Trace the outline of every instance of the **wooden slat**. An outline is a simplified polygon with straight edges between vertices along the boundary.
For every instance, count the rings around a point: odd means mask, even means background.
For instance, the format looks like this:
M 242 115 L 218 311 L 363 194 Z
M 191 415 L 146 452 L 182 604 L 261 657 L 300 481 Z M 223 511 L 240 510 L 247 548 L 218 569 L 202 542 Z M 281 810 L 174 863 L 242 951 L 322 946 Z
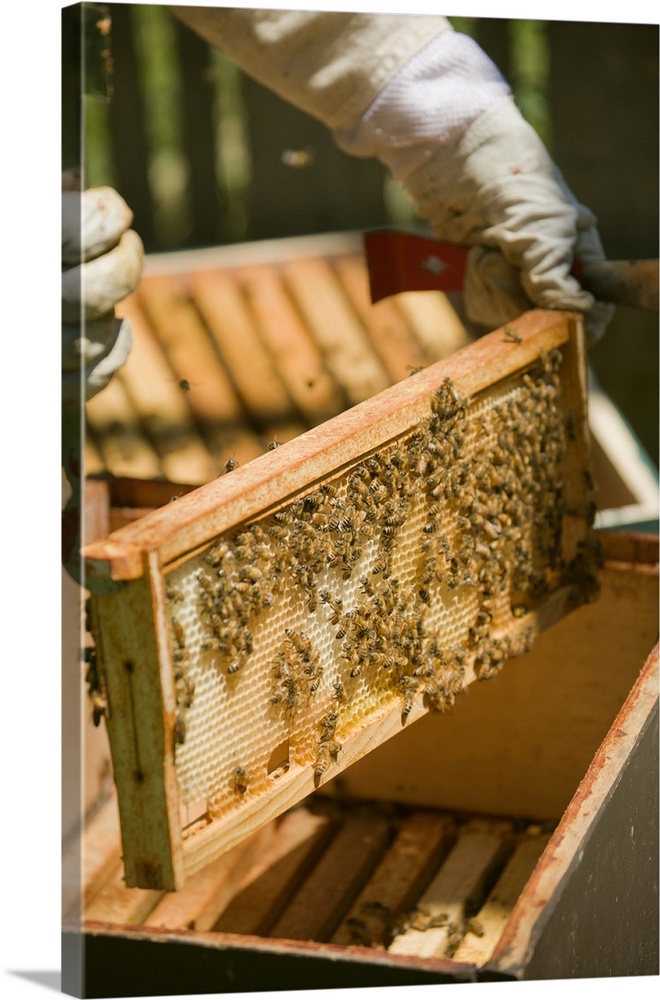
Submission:
M 277 938 L 324 941 L 328 938 L 372 871 L 386 846 L 390 831 L 389 822 L 370 814 L 363 815 L 357 814 L 346 818 L 331 844 L 290 904 L 271 930 L 270 936 Z
M 191 388 L 184 398 L 198 420 L 207 422 L 231 424 L 244 418 L 242 406 L 228 373 L 219 362 L 217 353 L 192 299 L 192 291 L 187 276 L 151 275 L 141 282 L 138 295 L 140 305 L 152 328 L 158 331 L 158 339 L 177 380 L 186 379 Z
M 466 330 L 447 298 L 442 292 L 405 292 L 395 297 L 395 302 L 427 355 L 434 361 L 446 358 L 465 345 L 468 338 Z
M 489 960 L 494 951 L 514 907 L 548 842 L 550 834 L 542 834 L 537 831 L 523 836 L 481 909 L 477 913 L 462 942 L 452 956 L 455 961 L 483 965 Z
M 101 679 L 107 690 L 108 709 L 106 719 L 113 755 L 113 767 L 118 796 L 127 884 L 159 889 L 180 886 L 184 880 L 178 795 L 174 762 L 175 696 L 164 580 L 158 573 L 154 575 L 152 559 L 151 574 L 128 585 L 112 596 L 95 595 L 93 599 L 94 632 L 100 662 L 113 664 L 115 669 L 102 673 Z
M 84 921 L 102 920 L 110 923 L 125 924 L 139 924 L 144 921 L 162 895 L 160 891 L 147 889 L 127 888 L 123 881 L 121 864 L 119 865 L 110 881 L 103 886 L 83 912 Z
M 189 387 L 184 394 L 200 438 L 208 449 L 213 461 L 215 474 L 219 472 L 230 457 L 244 463 L 264 452 L 264 445 L 254 430 L 230 375 L 222 364 L 210 336 L 194 303 L 189 280 L 185 275 L 154 274 L 144 278 L 139 288 L 139 301 L 159 339 L 173 372 L 175 380 L 184 381 Z
M 196 433 L 185 394 L 179 386 L 176 376 L 166 358 L 161 345 L 152 332 L 139 304 L 139 297 L 135 294 L 122 302 L 121 313 L 129 319 L 133 334 L 131 353 L 121 372 L 133 409 L 161 462 L 163 473 L 172 482 L 205 483 L 216 474 L 216 467 Z
M 116 475 L 148 479 L 162 475 L 162 467 L 158 456 L 140 424 L 127 393 L 124 372 L 119 372 L 108 385 L 87 404 L 87 422 L 96 442 L 96 449 L 101 457 L 104 468 L 111 470 Z
M 189 277 L 190 291 L 214 341 L 217 350 L 233 380 L 235 388 L 245 408 L 254 424 L 264 427 L 290 419 L 292 408 L 291 401 L 256 331 L 254 322 L 239 289 L 230 274 L 218 271 L 193 273 Z
M 219 915 L 237 890 L 246 870 L 263 851 L 268 849 L 274 835 L 273 827 L 269 825 L 237 845 L 234 849 L 206 867 L 186 882 L 185 886 L 177 892 L 166 893 L 157 903 L 149 915 L 142 921 L 145 926 L 175 929 L 192 929 L 203 931 L 212 929 Z
M 275 369 L 286 386 L 293 402 L 310 426 L 314 426 L 334 416 L 346 408 L 347 400 L 324 365 L 323 357 L 318 345 L 310 335 L 292 301 L 280 277 L 279 267 L 253 265 L 234 272 L 237 281 L 247 297 L 258 328 L 259 335 L 271 358 Z
M 372 306 L 370 297 L 368 278 L 362 256 L 355 255 L 342 257 L 333 262 L 338 276 L 345 291 L 369 335 L 373 349 L 386 369 L 392 382 L 396 382 L 409 375 L 411 370 L 422 367 L 439 360 L 440 355 L 437 347 L 433 352 L 415 336 L 411 322 L 404 315 L 393 299 L 385 299 Z M 466 334 L 464 343 L 469 342 Z
M 574 314 L 534 310 L 517 321 L 521 343 L 507 342 L 498 330 L 439 364 L 417 373 L 414 378 L 407 379 L 307 433 L 276 454 L 267 454 L 231 474 L 181 499 L 174 512 L 165 508 L 115 533 L 110 540 L 86 547 L 85 554 L 89 559 L 108 563 L 107 570 L 115 579 L 127 579 L 142 573 L 142 551 L 157 550 L 163 566 L 185 553 L 193 551 L 224 530 L 278 504 L 306 486 L 326 479 L 331 472 L 373 451 L 405 431 L 428 414 L 428 397 L 445 377 L 451 378 L 457 392 L 468 397 L 534 362 L 542 348 L 548 351 L 567 342 L 573 330 Z
M 415 812 L 401 821 L 395 840 L 331 938 L 332 943 L 346 946 L 360 944 L 384 947 L 391 923 L 396 914 L 412 907 L 434 871 L 443 860 L 455 834 L 455 824 L 453 817 L 429 812 Z
M 267 935 L 287 903 L 317 860 L 335 828 L 331 814 L 299 808 L 286 813 L 275 825 L 275 832 L 270 843 L 256 862 L 247 869 L 234 897 L 219 917 L 213 929 L 238 934 L 250 934 Z
M 282 266 L 282 272 L 293 296 L 323 354 L 327 367 L 344 390 L 351 406 L 373 396 L 387 387 L 391 381 L 372 349 L 362 325 L 356 316 L 327 262 L 320 259 L 309 259 L 287 263 Z
M 449 952 L 452 931 L 462 926 L 468 907 L 476 900 L 482 898 L 494 868 L 500 866 L 511 845 L 512 827 L 510 823 L 475 820 L 461 829 L 457 842 L 439 871 L 421 897 L 416 908 L 423 921 L 430 921 L 427 929 L 408 928 L 394 938 L 388 949 L 391 953 L 413 955 L 421 957 L 441 957 Z
M 62 913 L 65 918 L 79 918 L 84 904 L 90 902 L 103 883 L 110 878 L 118 866 L 120 849 L 120 830 L 116 794 L 112 795 L 85 824 L 82 837 L 77 837 L 63 850 L 62 865 Z

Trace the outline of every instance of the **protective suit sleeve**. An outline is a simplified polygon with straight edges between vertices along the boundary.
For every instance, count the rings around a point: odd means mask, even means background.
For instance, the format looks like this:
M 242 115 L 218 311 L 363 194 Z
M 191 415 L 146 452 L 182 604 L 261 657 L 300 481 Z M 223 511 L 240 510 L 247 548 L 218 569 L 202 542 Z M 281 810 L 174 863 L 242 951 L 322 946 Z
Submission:
M 437 36 L 452 29 L 446 18 L 438 15 L 413 15 L 271 10 L 173 6 L 172 10 L 180 20 L 234 61 L 244 71 L 294 105 L 322 121 L 332 130 L 347 128 L 358 120 L 388 83 L 412 56 Z

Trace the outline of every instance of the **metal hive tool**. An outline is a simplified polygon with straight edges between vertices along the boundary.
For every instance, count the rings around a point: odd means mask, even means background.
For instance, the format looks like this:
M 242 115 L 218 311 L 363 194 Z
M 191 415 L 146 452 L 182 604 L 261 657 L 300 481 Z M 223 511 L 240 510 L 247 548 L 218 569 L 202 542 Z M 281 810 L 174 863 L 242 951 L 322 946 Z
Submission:
M 126 885 L 175 889 L 198 869 L 428 711 L 448 710 L 469 682 L 494 678 L 508 659 L 529 649 L 537 632 L 592 595 L 597 587 L 592 525 L 594 508 L 588 460 L 584 347 L 581 327 L 575 315 L 535 311 L 297 438 L 86 548 L 88 572 L 117 581 L 116 592 L 92 596 L 91 615 L 96 647 L 90 678 L 97 704 L 104 703 L 119 801 Z

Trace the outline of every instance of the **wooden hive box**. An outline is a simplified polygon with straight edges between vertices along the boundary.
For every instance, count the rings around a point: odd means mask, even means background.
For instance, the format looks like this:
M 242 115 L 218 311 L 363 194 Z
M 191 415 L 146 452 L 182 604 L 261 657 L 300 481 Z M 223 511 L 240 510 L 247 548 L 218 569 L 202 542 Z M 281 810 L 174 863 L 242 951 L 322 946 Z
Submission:
M 472 680 L 494 678 L 508 657 L 527 651 L 540 630 L 591 595 L 597 585 L 592 528 L 593 506 L 585 430 L 585 391 L 581 329 L 572 317 L 534 312 L 520 319 L 513 342 L 497 331 L 272 451 L 84 549 L 89 572 L 112 587 L 109 593 L 92 593 L 90 615 L 94 638 L 92 686 L 104 702 L 122 823 L 126 883 L 154 889 L 179 889 L 195 871 L 429 710 L 445 711 Z
M 196 967 L 197 955 L 223 980 L 239 965 L 241 990 L 263 988 L 264 976 L 283 976 L 292 985 L 316 983 L 320 974 L 341 985 L 543 975 L 543 962 L 535 969 L 529 936 L 535 937 L 547 914 L 525 909 L 515 960 L 499 960 L 523 899 L 520 894 L 532 868 L 552 870 L 540 892 L 557 887 L 574 862 L 562 855 L 557 868 L 557 831 L 577 819 L 561 816 L 636 674 L 629 664 L 614 667 L 602 704 L 584 709 L 585 687 L 592 683 L 597 647 L 582 680 L 571 671 L 548 678 L 538 632 L 592 595 L 593 485 L 588 474 L 586 382 L 580 325 L 570 315 L 531 313 L 514 325 L 456 353 L 466 338 L 439 296 L 379 305 L 378 323 L 365 308 L 364 276 L 351 256 L 282 265 L 275 272 L 254 264 L 235 272 L 242 294 L 195 269 L 142 288 L 130 314 L 136 328 L 138 364 L 113 383 L 90 420 L 89 459 L 120 476 L 109 483 L 124 509 L 113 511 L 111 526 L 126 525 L 88 550 L 95 571 L 125 581 L 118 595 L 94 598 L 95 638 L 103 646 L 99 692 L 107 701 L 124 845 L 119 847 L 117 799 L 114 792 L 90 823 L 81 842 L 70 841 L 70 866 L 82 866 L 85 900 L 82 932 L 78 920 L 68 926 L 64 942 L 75 950 L 84 941 L 89 995 L 102 995 L 114 949 L 156 950 L 158 968 L 180 967 L 182 991 L 217 991 Z M 510 573 L 496 609 L 485 606 L 514 663 L 518 681 L 504 683 L 514 665 L 468 697 L 458 692 L 479 676 L 499 674 L 501 648 L 484 658 L 477 633 L 480 601 L 469 600 L 453 645 L 468 645 L 463 663 L 441 706 L 433 705 L 434 691 L 415 684 L 407 698 L 405 672 L 374 697 L 374 687 L 345 658 L 343 674 L 324 667 L 308 672 L 307 720 L 297 733 L 291 724 L 290 671 L 273 668 L 278 642 L 262 668 L 261 700 L 285 727 L 265 737 L 259 719 L 257 765 L 231 752 L 216 801 L 179 769 L 188 734 L 181 662 L 190 660 L 189 638 L 179 641 L 181 588 L 202 580 L 211 564 L 202 560 L 253 525 L 280 527 L 299 497 L 317 496 L 326 483 L 359 492 L 356 471 L 380 461 L 380 477 L 400 447 L 436 418 L 467 434 L 472 458 L 482 469 L 497 445 L 491 421 L 516 380 L 535 378 L 561 396 L 562 457 L 552 470 L 566 485 L 542 547 L 543 586 L 532 585 L 531 575 L 512 592 Z M 655 582 L 653 545 L 614 554 L 601 575 L 602 597 L 587 608 L 575 611 L 542 638 L 598 631 L 608 586 L 641 596 L 639 668 L 654 641 L 648 622 Z M 332 602 L 351 582 L 350 546 L 340 556 L 345 574 L 335 588 L 303 579 L 279 629 L 292 629 L 289 646 L 309 629 L 310 617 L 342 619 Z M 544 693 L 577 689 L 571 710 L 581 725 L 557 766 L 549 734 L 558 725 L 564 702 Z M 450 539 L 448 524 L 463 514 L 449 505 L 449 520 L 430 530 L 436 498 L 425 497 L 425 509 L 416 511 L 416 537 L 424 542 Z M 407 463 L 414 487 L 396 495 L 406 505 L 433 479 L 428 464 Z M 225 697 L 236 680 L 250 679 L 250 650 L 235 672 L 220 652 Z M 362 687 L 351 719 L 331 700 L 347 683 Z M 281 377 L 282 360 L 290 356 L 278 339 L 291 337 L 311 368 L 295 364 Z M 475 569 L 448 570 L 458 594 L 473 594 Z M 243 465 L 190 497 L 183 496 L 240 454 Z M 274 274 L 287 273 L 297 309 L 288 313 Z M 163 366 L 163 357 L 181 358 L 183 333 L 198 346 L 182 361 Z M 239 345 L 218 332 L 219 316 L 241 331 Z M 541 722 L 526 727 L 527 705 L 539 699 Z M 414 857 L 409 879 L 399 883 L 400 857 Z M 147 991 L 156 992 L 159 974 L 147 960 Z M 643 705 L 653 692 L 652 665 L 646 665 Z M 246 287 L 253 321 L 256 309 L 259 337 L 246 324 Z M 353 603 L 381 596 L 365 591 L 363 572 Z M 414 615 L 402 614 L 399 632 L 416 627 Z M 405 595 L 413 611 L 426 584 Z M 68 900 L 68 917 L 81 916 L 75 898 Z M 484 704 L 482 689 L 502 692 Z M 645 942 L 642 967 L 654 964 Z M 504 747 L 497 741 L 498 725 L 507 731 Z M 250 732 L 252 707 L 241 732 Z
M 64 991 L 86 996 L 125 996 L 315 988 L 657 974 L 657 748 L 658 656 L 657 645 L 657 538 L 609 533 L 602 536 L 605 558 L 599 599 L 576 610 L 537 638 L 532 650 L 508 665 L 495 682 L 470 687 L 450 713 L 426 716 L 193 876 L 182 890 L 173 893 L 127 887 L 123 879 L 117 801 L 113 793 L 88 823 L 82 843 L 71 843 L 67 863 L 81 866 L 85 897 L 83 908 L 71 897 L 64 927 Z

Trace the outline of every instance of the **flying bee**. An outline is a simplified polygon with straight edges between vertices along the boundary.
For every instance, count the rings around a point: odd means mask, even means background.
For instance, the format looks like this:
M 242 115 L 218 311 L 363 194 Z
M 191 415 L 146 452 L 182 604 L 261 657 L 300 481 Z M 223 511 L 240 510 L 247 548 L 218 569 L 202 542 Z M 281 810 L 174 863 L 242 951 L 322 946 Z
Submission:
M 281 154 L 281 160 L 282 164 L 290 168 L 299 169 L 309 167 L 314 163 L 315 151 L 310 147 L 299 149 L 286 149 Z
M 192 382 L 185 378 L 179 378 L 171 381 L 176 381 L 178 386 L 184 393 L 188 393 L 194 385 L 200 385 L 196 382 Z

